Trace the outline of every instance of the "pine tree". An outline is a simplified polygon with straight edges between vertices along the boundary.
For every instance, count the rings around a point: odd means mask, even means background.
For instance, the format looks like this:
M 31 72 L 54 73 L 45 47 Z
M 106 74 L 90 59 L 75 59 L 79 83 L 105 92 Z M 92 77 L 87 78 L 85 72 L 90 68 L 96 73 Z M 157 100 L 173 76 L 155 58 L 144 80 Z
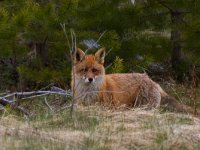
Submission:
M 66 49 L 66 39 L 65 39 L 60 26 L 60 23 L 66 22 L 68 28 L 72 24 L 67 22 L 73 14 L 77 4 L 76 0 L 67 2 L 62 0 L 58 1 L 50 1 L 52 2 L 44 1 L 38 1 L 36 2 L 31 0 L 25 1 L 13 1 L 5 1 L 1 2 L 0 12 L 2 23 L 0 27 L 1 38 L 0 36 L 1 42 L 0 49 L 2 49 L 1 54 L 1 60 L 7 62 L 7 60 L 11 60 L 13 62 L 8 65 L 14 66 L 14 70 L 18 72 L 19 78 L 15 82 L 23 83 L 22 86 L 40 86 L 44 84 L 54 83 L 62 86 L 66 85 L 65 82 L 70 80 L 70 60 L 66 60 L 66 55 L 69 55 Z
M 200 48 L 198 35 L 199 31 L 199 13 L 200 1 L 170 0 L 136 0 L 133 5 L 132 1 L 116 0 L 37 0 L 9 0 L 0 2 L 0 69 L 2 73 L 0 79 L 2 81 L 6 78 L 5 85 L 13 86 L 22 85 L 33 88 L 37 86 L 42 86 L 50 83 L 54 83 L 63 86 L 70 82 L 70 75 L 71 65 L 68 47 L 69 46 L 64 35 L 60 24 L 65 24 L 70 38 L 70 30 L 75 31 L 77 39 L 77 46 L 83 49 L 93 48 L 87 52 L 91 53 L 95 50 L 101 47 L 106 47 L 107 51 L 111 50 L 106 59 L 106 65 L 110 65 L 117 56 L 122 60 L 124 66 L 122 72 L 133 70 L 141 71 L 147 68 L 152 62 L 163 61 L 171 58 L 171 63 L 177 77 L 181 80 L 186 72 L 192 60 L 198 61 L 199 52 L 198 49 Z M 101 39 L 96 44 L 95 42 L 102 35 Z M 191 60 L 189 64 L 187 60 Z
M 155 8 L 153 11 L 152 9 L 152 5 L 154 5 L 156 9 L 160 8 L 161 9 L 155 13 L 157 13 L 157 17 L 155 18 L 159 19 L 160 16 L 165 16 L 169 18 L 171 20 L 166 20 L 170 22 L 169 23 L 166 28 L 169 28 L 171 32 L 171 37 L 170 37 L 172 49 L 171 56 L 171 60 L 172 68 L 175 70 L 177 77 L 178 80 L 183 80 L 184 75 L 186 74 L 189 68 L 189 63 L 186 56 L 188 54 L 188 50 L 186 48 L 185 43 L 189 43 L 189 40 L 185 34 L 183 33 L 187 32 L 190 28 L 194 29 L 192 23 L 195 19 L 191 19 L 195 16 L 199 16 L 199 10 L 200 2 L 198 1 L 189 1 L 181 0 L 177 1 L 169 0 L 158 0 L 154 1 L 152 0 L 148 0 L 146 4 L 147 7 L 150 8 L 150 13 L 155 12 Z

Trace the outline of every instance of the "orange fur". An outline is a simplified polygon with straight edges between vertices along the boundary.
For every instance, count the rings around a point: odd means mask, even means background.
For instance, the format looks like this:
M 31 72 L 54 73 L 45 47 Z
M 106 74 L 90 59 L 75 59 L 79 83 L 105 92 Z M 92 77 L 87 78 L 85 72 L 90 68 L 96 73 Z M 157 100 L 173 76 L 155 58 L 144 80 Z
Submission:
M 103 66 L 105 54 L 105 50 L 102 48 L 96 52 L 95 55 L 85 55 L 83 51 L 77 48 L 77 54 L 76 54 L 74 70 L 75 70 L 75 74 L 72 80 L 72 88 L 74 88 L 75 94 L 75 99 L 87 105 L 92 103 L 99 102 L 104 105 L 113 107 L 117 107 L 122 105 L 129 106 L 139 106 L 144 105 L 150 108 L 156 108 L 160 107 L 160 104 L 165 104 L 172 105 L 180 111 L 188 111 L 192 113 L 193 109 L 183 104 L 178 103 L 175 99 L 171 97 L 161 88 L 159 84 L 150 79 L 147 74 L 134 73 L 118 74 L 110 74 L 106 75 L 105 72 L 104 66 Z M 165 99 L 162 101 L 163 97 Z

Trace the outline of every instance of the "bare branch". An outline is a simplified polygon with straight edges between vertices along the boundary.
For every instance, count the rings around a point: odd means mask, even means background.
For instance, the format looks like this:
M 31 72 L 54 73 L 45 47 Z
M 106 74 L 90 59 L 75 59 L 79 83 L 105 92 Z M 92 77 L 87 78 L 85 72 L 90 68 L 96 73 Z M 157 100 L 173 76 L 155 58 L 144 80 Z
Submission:
M 161 0 L 157 0 L 158 3 L 162 5 L 162 6 L 166 8 L 172 13 L 178 13 L 182 14 L 187 13 L 193 13 L 191 11 L 181 10 L 176 9 L 171 7 L 165 3 L 167 1 Z M 157 15 L 167 14 L 167 12 L 164 12 Z
M 65 24 L 61 24 L 60 22 L 60 24 L 63 30 L 65 37 L 66 37 L 69 49 L 71 48 L 68 36 L 67 35 Z
M 105 30 L 100 36 L 96 42 L 92 44 L 92 46 L 90 48 L 86 49 L 85 54 L 89 53 L 88 52 L 91 48 L 92 47 L 97 44 L 98 44 L 98 43 L 103 36 L 106 32 Z
M 52 107 L 48 104 L 48 102 L 46 96 L 45 95 L 44 101 L 45 99 L 45 103 L 50 110 L 52 113 L 53 111 Z
M 65 90 L 59 91 L 49 91 L 51 90 L 46 91 L 42 91 L 38 90 L 40 91 L 25 92 L 16 92 L 5 96 L 2 98 L 8 98 L 14 96 L 26 96 L 35 94 L 37 95 L 26 97 L 20 98 L 23 99 L 28 99 L 42 96 L 52 94 L 56 94 L 66 96 L 71 96 L 71 93 L 64 91 Z M 15 100 L 10 100 L 13 101 L 17 101 Z
M 68 108 L 72 108 L 72 105 L 71 104 L 69 105 L 64 106 L 58 110 L 56 110 L 56 113 L 64 110 Z M 73 108 L 75 105 L 74 103 L 74 105 Z
M 72 51 L 70 51 L 74 53 L 71 53 L 72 68 L 73 83 L 72 92 L 72 101 L 70 113 L 72 118 L 73 114 L 75 100 L 74 98 L 75 96 L 75 74 L 74 61 L 76 53 L 76 49 L 77 51 L 76 46 L 77 48 L 76 43 L 76 36 L 74 32 L 72 30 L 71 32 L 72 46 Z M 73 40 L 74 37 L 75 40 Z M 75 41 L 75 43 L 72 42 Z
M 106 70 L 112 66 L 113 64 L 114 63 L 110 63 L 109 65 L 105 67 L 105 71 Z
M 49 95 L 49 93 L 43 93 L 45 94 L 33 95 L 35 96 L 25 97 L 14 101 L 19 102 L 20 102 L 24 100 L 32 99 L 43 96 Z
M 174 9 L 173 9 L 166 4 L 165 3 L 163 0 L 158 0 L 156 1 L 164 7 L 167 8 L 170 12 L 174 12 Z
M 44 90 L 54 85 L 55 84 L 51 83 L 50 84 L 40 89 L 40 90 Z
M 74 79 L 73 82 L 73 86 L 75 86 L 75 76 L 74 71 L 75 73 L 74 66 L 74 62 L 76 51 L 76 37 L 75 33 L 72 29 L 70 30 L 71 38 L 71 45 L 69 39 L 66 32 L 66 28 L 65 24 L 60 24 L 62 28 L 64 33 L 67 40 L 70 51 L 71 62 L 72 66 L 72 75 Z M 74 103 L 74 99 L 75 89 L 76 88 L 72 87 L 72 96 L 71 94 L 72 98 L 71 113 L 71 117 L 72 115 Z
M 113 48 L 110 48 L 107 52 L 105 56 L 106 56 L 111 52 Z
M 0 104 L 2 104 L 4 106 L 8 105 L 15 109 L 16 109 L 28 116 L 32 115 L 31 114 L 29 111 L 22 107 L 17 105 L 12 102 L 11 102 L 3 97 L 0 97 Z
M 42 91 L 42 90 L 37 91 L 25 92 L 16 92 L 3 96 L 0 97 L 0 103 L 2 106 L 6 106 L 8 105 L 17 110 L 18 110 L 28 116 L 32 115 L 29 110 L 27 110 L 24 108 L 18 105 L 18 102 L 21 102 L 25 100 L 32 99 L 38 99 L 38 97 L 42 97 L 45 96 L 44 101 L 45 99 L 45 103 L 52 112 L 54 112 L 53 109 L 48 103 L 46 96 L 49 95 L 55 94 L 57 95 L 61 95 L 67 97 L 72 97 L 72 93 L 70 91 L 66 91 L 58 87 L 52 86 L 54 87 L 49 87 L 51 90 Z M 45 88 L 41 88 L 43 89 L 47 88 L 48 86 L 45 87 Z M 64 109 L 63 107 L 60 109 Z M 20 95 L 20 99 L 19 97 Z M 71 104 L 70 105 L 71 107 Z

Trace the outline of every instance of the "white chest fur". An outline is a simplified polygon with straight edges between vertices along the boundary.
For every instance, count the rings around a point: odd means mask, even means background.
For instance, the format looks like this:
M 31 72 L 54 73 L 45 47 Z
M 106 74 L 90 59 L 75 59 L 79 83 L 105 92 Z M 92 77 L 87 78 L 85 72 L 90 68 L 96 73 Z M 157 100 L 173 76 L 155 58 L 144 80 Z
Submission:
M 74 87 L 76 95 L 75 93 L 75 100 L 76 98 L 78 103 L 83 103 L 85 105 L 90 105 L 95 103 L 99 101 L 99 99 L 98 92 L 99 92 L 102 79 L 102 77 L 98 77 L 96 81 L 92 83 L 87 83 L 85 82 L 85 78 L 83 78 L 76 76 L 75 79 L 75 85 Z

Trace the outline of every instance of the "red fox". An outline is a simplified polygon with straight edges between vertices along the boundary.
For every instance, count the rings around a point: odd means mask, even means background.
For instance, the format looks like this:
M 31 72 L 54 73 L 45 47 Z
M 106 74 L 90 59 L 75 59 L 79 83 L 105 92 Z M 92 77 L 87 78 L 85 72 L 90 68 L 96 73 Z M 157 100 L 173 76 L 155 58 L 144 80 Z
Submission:
M 130 107 L 147 106 L 147 108 L 158 108 L 162 105 L 168 105 L 166 106 L 178 111 L 182 111 L 192 113 L 194 113 L 194 109 L 186 105 L 180 103 L 174 98 L 170 96 L 161 88 L 159 84 L 150 79 L 147 74 L 134 73 L 116 74 L 105 74 L 104 62 L 105 56 L 105 49 L 103 48 L 99 49 L 94 55 L 86 55 L 81 49 L 77 48 L 74 60 L 74 75 L 72 75 L 72 86 L 76 100 L 80 101 L 87 105 L 97 102 L 99 102 L 104 105 L 114 107 L 125 106 Z M 196 114 L 200 114 L 200 110 L 197 110 Z

